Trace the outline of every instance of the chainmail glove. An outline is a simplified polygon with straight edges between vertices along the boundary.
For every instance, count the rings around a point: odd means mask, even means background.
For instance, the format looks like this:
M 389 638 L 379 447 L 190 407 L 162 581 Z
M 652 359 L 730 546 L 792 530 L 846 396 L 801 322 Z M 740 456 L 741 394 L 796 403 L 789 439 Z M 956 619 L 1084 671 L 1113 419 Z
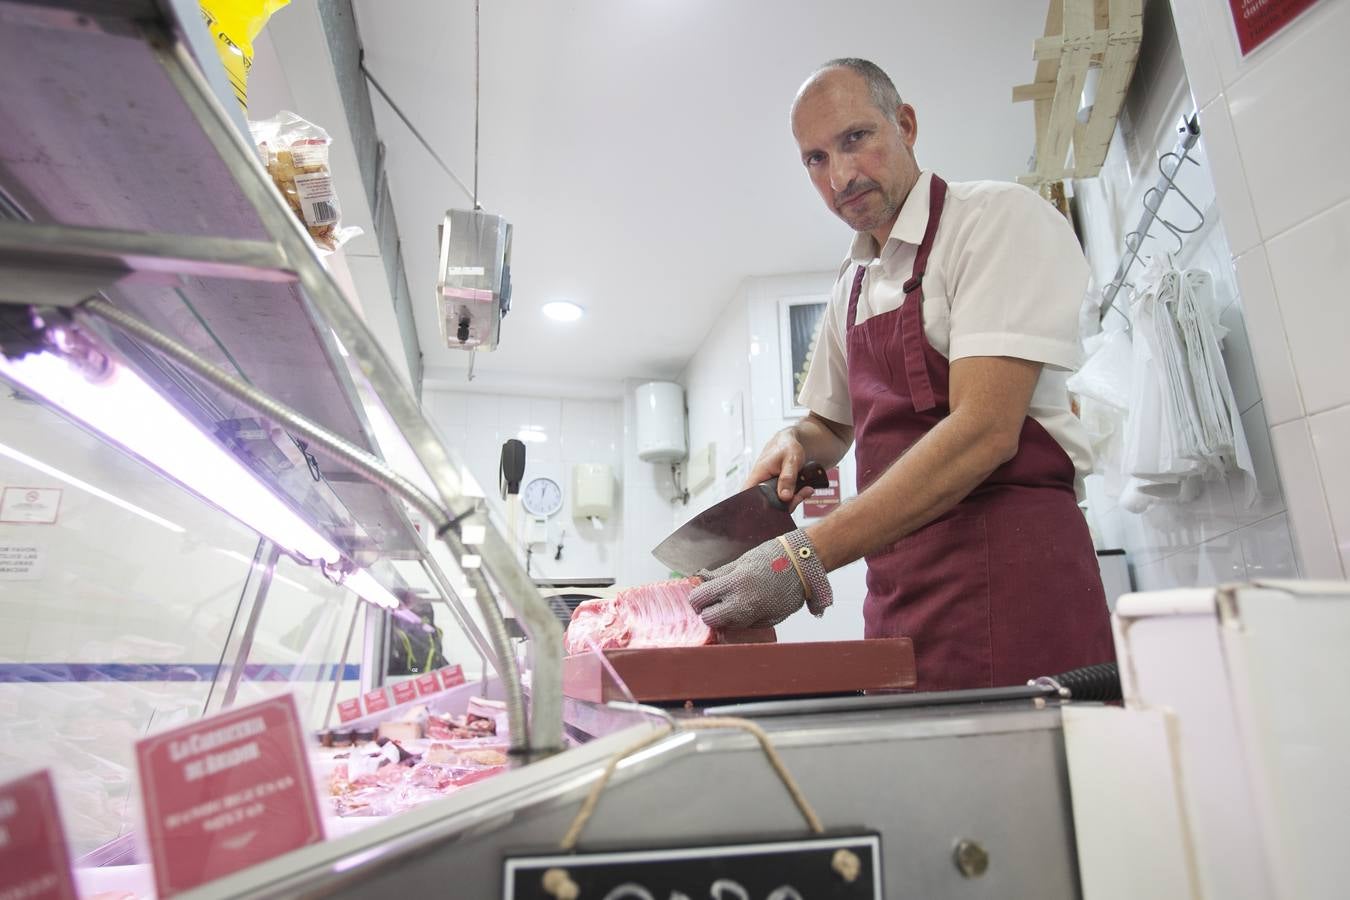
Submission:
M 819 617 L 832 602 L 832 594 L 827 576 L 806 533 L 799 529 L 771 540 L 747 552 L 735 561 L 712 571 L 699 572 L 704 582 L 692 590 L 689 600 L 692 607 L 709 627 L 719 629 L 776 626 L 805 604 L 813 615 Z

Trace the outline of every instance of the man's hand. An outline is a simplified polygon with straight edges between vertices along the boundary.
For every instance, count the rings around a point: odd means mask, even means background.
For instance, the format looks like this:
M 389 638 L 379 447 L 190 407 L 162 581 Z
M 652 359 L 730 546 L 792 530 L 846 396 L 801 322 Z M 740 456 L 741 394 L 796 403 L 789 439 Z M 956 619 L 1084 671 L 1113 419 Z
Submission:
M 829 581 L 810 540 L 801 529 L 780 537 L 772 539 L 747 552 L 737 560 L 714 571 L 699 573 L 704 582 L 691 591 L 690 604 L 708 626 L 717 629 L 761 627 L 777 625 L 806 604 L 814 616 L 820 616 L 833 601 Z
M 789 504 L 790 511 L 812 494 L 814 489 L 808 486 L 796 491 L 796 478 L 807 458 L 819 460 L 826 467 L 837 464 L 852 442 L 852 427 L 826 421 L 812 413 L 793 426 L 778 432 L 767 444 L 754 464 L 743 488 L 747 488 L 778 477 L 778 497 Z

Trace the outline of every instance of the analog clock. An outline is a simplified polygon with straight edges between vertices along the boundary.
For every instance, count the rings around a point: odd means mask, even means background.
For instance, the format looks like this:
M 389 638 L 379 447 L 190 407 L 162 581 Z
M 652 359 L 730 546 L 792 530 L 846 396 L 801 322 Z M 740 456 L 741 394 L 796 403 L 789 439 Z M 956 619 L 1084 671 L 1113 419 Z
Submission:
M 521 491 L 521 502 L 524 509 L 530 514 L 537 517 L 548 517 L 554 515 L 561 509 L 563 503 L 561 487 L 554 479 L 546 477 L 534 477 L 527 482 Z

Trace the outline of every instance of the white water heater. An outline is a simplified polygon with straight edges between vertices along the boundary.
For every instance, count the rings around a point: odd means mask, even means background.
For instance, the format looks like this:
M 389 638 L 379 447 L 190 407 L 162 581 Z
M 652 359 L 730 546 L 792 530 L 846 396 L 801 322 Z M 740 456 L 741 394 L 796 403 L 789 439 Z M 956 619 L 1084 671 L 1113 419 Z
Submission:
M 643 461 L 661 463 L 676 463 L 687 457 L 684 392 L 682 386 L 673 382 L 649 382 L 636 387 L 636 431 L 638 456 Z

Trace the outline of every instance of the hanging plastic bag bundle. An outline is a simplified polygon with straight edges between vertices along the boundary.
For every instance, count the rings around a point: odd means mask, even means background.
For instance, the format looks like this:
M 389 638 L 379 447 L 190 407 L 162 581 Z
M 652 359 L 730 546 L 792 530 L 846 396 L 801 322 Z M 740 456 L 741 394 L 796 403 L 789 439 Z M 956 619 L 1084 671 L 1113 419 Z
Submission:
M 264 166 L 287 203 L 321 250 L 332 251 L 362 232 L 355 227 L 341 227 L 341 211 L 334 188 L 329 163 L 330 137 L 325 130 L 290 111 L 283 111 L 271 119 L 248 123 Z

